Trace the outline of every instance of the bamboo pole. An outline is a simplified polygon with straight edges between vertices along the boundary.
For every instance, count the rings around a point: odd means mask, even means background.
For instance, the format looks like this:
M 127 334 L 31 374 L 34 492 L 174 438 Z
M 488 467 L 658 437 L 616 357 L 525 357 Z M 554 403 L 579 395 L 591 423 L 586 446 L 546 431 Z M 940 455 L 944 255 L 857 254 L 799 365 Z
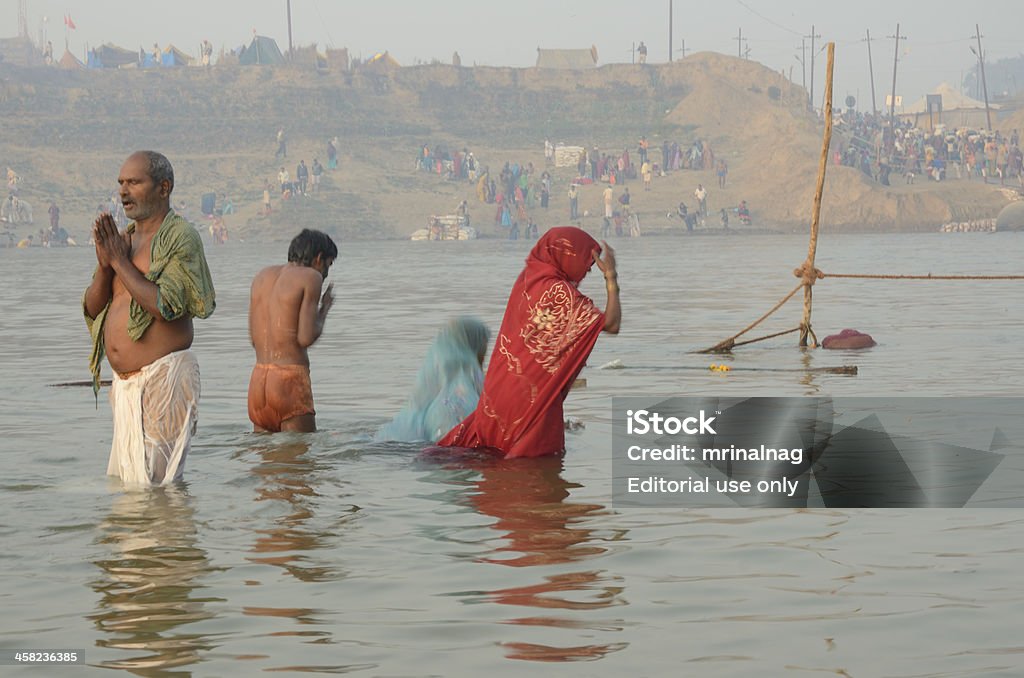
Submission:
M 812 288 L 816 278 L 814 266 L 820 219 L 820 212 L 832 130 L 832 108 L 834 53 L 834 42 L 829 42 L 828 50 L 825 97 L 823 109 L 825 125 L 822 153 L 820 158 L 818 180 L 815 193 L 808 257 L 803 267 L 804 291 L 804 303 L 799 342 L 799 346 L 808 346 L 807 335 L 811 333 L 814 347 L 817 343 L 811 328 Z

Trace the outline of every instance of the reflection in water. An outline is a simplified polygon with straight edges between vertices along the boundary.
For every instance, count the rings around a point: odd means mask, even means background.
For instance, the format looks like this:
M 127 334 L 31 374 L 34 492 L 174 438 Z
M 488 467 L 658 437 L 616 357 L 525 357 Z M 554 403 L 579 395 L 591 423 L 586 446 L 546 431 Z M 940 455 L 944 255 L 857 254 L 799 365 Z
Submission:
M 281 514 L 261 523 L 268 526 L 255 531 L 257 538 L 251 550 L 257 555 L 246 558 L 251 562 L 277 567 L 301 582 L 311 583 L 338 580 L 346 575 L 337 568 L 310 564 L 310 553 L 319 550 L 336 551 L 335 534 L 327 525 L 316 522 L 316 502 L 321 495 L 311 487 L 311 480 L 322 479 L 325 469 L 311 449 L 308 440 L 296 440 L 281 436 L 258 436 L 266 441 L 256 451 L 260 460 L 252 466 L 252 472 L 262 481 L 253 500 Z M 324 629 L 324 618 L 330 614 L 328 610 L 296 607 L 244 606 L 243 613 L 248 616 L 290 619 L 300 625 L 320 625 L 321 629 L 281 630 L 270 632 L 270 636 L 309 636 L 322 643 L 332 634 Z M 344 510 L 344 506 L 332 505 L 332 516 Z M 349 516 L 359 509 L 352 506 Z
M 802 365 L 807 371 L 800 377 L 799 381 L 805 388 L 802 394 L 807 397 L 820 395 L 822 386 L 818 381 L 819 375 L 811 370 L 813 366 L 814 360 L 813 354 L 817 349 L 803 348 L 800 357 L 800 361 Z
M 196 579 L 214 570 L 204 550 L 198 547 L 192 500 L 183 487 L 171 486 L 121 494 L 115 500 L 108 516 L 101 526 L 101 543 L 111 545 L 113 552 L 109 559 L 94 561 L 102 576 L 90 585 L 101 595 L 97 613 L 88 617 L 109 637 L 97 640 L 97 645 L 132 652 L 131 657 L 104 662 L 102 666 L 142 673 L 196 663 L 201 652 L 214 646 L 208 635 L 182 632 L 182 626 L 214 617 L 215 613 L 205 608 L 206 603 L 224 601 L 220 598 L 194 596 L 193 589 L 202 588 Z
M 265 528 L 256 530 L 257 539 L 251 551 L 261 555 L 247 558 L 252 562 L 277 566 L 301 581 L 310 582 L 334 580 L 342 576 L 334 568 L 309 565 L 307 553 L 331 547 L 328 537 L 332 536 L 328 531 L 309 527 L 308 523 L 314 518 L 314 504 L 319 495 L 310 485 L 310 478 L 315 477 L 322 470 L 310 451 L 308 442 L 303 440 L 283 440 L 269 436 L 260 436 L 273 439 L 256 451 L 261 461 L 253 466 L 252 471 L 262 482 L 255 498 L 255 502 L 273 502 L 285 512 Z
M 471 500 L 478 512 L 498 518 L 492 527 L 505 533 L 508 544 L 495 549 L 496 555 L 519 554 L 511 558 L 485 558 L 481 560 L 517 567 L 569 562 L 600 555 L 608 550 L 602 545 L 590 543 L 592 530 L 575 527 L 590 515 L 603 511 L 604 506 L 597 504 L 566 503 L 569 490 L 581 486 L 569 483 L 560 476 L 564 465 L 558 456 L 530 461 L 496 459 L 481 466 L 481 475 Z
M 506 657 L 510 659 L 557 662 L 578 661 L 591 661 L 600 659 L 609 654 L 626 648 L 629 643 L 615 643 L 603 645 L 588 645 L 572 647 L 553 647 L 544 645 L 525 643 L 502 643 L 506 650 Z
M 562 458 L 550 457 L 530 460 L 493 460 L 482 465 L 480 479 L 470 500 L 479 512 L 496 518 L 493 528 L 503 533 L 505 543 L 494 549 L 493 555 L 479 559 L 484 562 L 519 568 L 563 564 L 601 556 L 609 550 L 605 543 L 624 539 L 626 531 L 618 531 L 610 535 L 598 535 L 595 530 L 579 526 L 604 510 L 603 505 L 566 502 L 570 489 L 580 487 L 562 479 Z M 487 593 L 487 599 L 500 604 L 566 611 L 590 611 L 624 604 L 622 581 L 595 569 L 547 575 L 541 583 L 495 590 Z M 626 647 L 626 643 L 597 644 L 565 647 L 517 642 L 502 643 L 508 658 L 541 661 L 567 661 L 594 660 Z M 567 615 L 563 616 L 538 616 L 509 619 L 506 623 L 535 627 L 621 631 L 618 627 L 593 624 L 593 617 L 583 624 Z

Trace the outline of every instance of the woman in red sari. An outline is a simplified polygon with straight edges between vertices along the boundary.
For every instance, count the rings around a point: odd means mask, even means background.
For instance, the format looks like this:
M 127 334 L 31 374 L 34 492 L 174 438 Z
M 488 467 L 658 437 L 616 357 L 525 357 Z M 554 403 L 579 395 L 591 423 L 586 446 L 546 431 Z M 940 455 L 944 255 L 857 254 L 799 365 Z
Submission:
M 563 400 L 584 365 L 601 331 L 618 334 L 621 316 L 614 251 L 605 243 L 600 244 L 584 231 L 575 227 L 556 227 L 544 233 L 527 257 L 525 268 L 514 284 L 492 354 L 477 409 L 438 442 L 439 447 L 492 448 L 507 458 L 550 455 L 564 452 Z M 576 288 L 595 263 L 606 278 L 607 302 L 603 313 Z

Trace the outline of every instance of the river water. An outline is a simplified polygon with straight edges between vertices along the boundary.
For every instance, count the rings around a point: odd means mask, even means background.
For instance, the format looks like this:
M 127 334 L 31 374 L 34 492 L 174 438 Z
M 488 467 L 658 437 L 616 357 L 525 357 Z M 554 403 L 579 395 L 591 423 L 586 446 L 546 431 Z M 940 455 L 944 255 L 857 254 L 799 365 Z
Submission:
M 1020 396 L 1024 386 L 1023 298 L 1021 282 L 822 281 L 815 287 L 814 325 L 820 337 L 850 326 L 872 333 L 880 345 L 862 352 L 800 351 L 794 334 L 739 349 L 729 358 L 691 354 L 748 325 L 795 285 L 791 272 L 806 257 L 806 239 L 795 236 L 617 238 L 624 321 L 620 336 L 602 336 L 565 408 L 585 426 L 567 435 L 566 458 L 457 467 L 418 461 L 418 446 L 366 442 L 401 406 L 432 335 L 448 316 L 473 312 L 497 329 L 510 287 L 530 247 L 526 241 L 344 243 L 332 273 L 337 299 L 324 335 L 310 353 L 320 432 L 310 435 L 253 435 L 246 417 L 246 389 L 253 358 L 246 332 L 248 285 L 258 268 L 285 260 L 286 244 L 207 247 L 219 299 L 215 315 L 197 323 L 196 351 L 204 380 L 199 424 L 183 487 L 129 493 L 104 476 L 112 426 L 105 388 L 96 406 L 89 388 L 49 385 L 87 379 L 88 340 L 78 303 L 95 261 L 91 248 L 0 250 L 0 353 L 2 360 L 0 523 L 0 648 L 73 648 L 85 651 L 88 674 L 114 667 L 142 675 L 249 675 L 274 670 L 396 676 L 521 675 L 541 662 L 564 662 L 558 671 L 578 676 L 683 675 L 1017 676 L 1024 672 L 1021 613 L 1024 608 L 1024 515 L 1012 509 L 885 510 L 616 508 L 611 498 L 611 397 L 615 395 L 802 396 Z M 1024 255 L 1020 234 L 825 235 L 816 262 L 828 273 L 1019 274 Z M 799 295 L 765 324 L 765 332 L 795 327 L 800 319 Z M 858 376 L 821 374 L 806 368 L 857 364 Z M 699 369 L 724 360 L 737 368 L 773 368 L 722 373 Z M 580 286 L 604 305 L 598 277 Z M 595 369 L 617 359 L 626 369 Z

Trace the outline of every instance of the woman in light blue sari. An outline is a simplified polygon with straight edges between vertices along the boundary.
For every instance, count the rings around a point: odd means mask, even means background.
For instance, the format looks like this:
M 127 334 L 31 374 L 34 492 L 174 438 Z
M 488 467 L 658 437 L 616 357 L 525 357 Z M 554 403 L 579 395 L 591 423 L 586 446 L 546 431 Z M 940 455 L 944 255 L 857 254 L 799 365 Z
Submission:
M 429 349 L 416 379 L 414 389 L 406 406 L 387 424 L 376 433 L 375 440 L 382 440 L 415 442 L 420 441 L 435 442 L 476 409 L 483 380 L 482 365 L 489 341 L 490 331 L 478 318 L 462 316 L 451 320 L 442 328 Z

